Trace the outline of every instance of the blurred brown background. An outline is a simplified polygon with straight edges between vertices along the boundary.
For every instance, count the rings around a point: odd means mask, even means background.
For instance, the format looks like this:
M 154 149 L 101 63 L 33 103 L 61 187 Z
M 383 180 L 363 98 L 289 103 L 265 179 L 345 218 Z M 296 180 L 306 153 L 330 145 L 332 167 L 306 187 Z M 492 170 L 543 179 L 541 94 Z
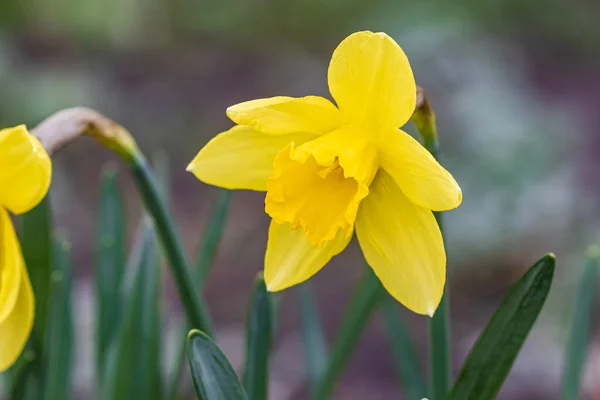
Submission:
M 146 155 L 165 154 L 170 163 L 172 208 L 190 253 L 195 249 L 218 191 L 201 183 L 184 171 L 188 162 L 211 137 L 233 125 L 225 116 L 225 107 L 245 100 L 276 95 L 302 96 L 310 94 L 327 95 L 326 70 L 331 52 L 346 35 L 357 30 L 385 31 L 397 40 L 409 56 L 419 84 L 427 89 L 438 116 L 444 163 L 463 187 L 464 204 L 446 217 L 455 370 L 509 286 L 542 254 L 552 250 L 558 257 L 557 273 L 549 301 L 502 391 L 500 399 L 554 399 L 558 394 L 567 322 L 585 247 L 598 242 L 600 178 L 598 171 L 600 143 L 600 24 L 600 2 L 568 0 L 482 2 L 471 0 L 414 2 L 391 0 L 220 0 L 3 0 L 0 4 L 0 122 L 3 127 L 26 122 L 30 127 L 55 111 L 75 104 L 93 107 L 118 121 L 132 131 Z M 93 143 L 84 139 L 57 155 L 51 196 L 57 225 L 72 241 L 77 277 L 77 371 L 74 378 L 78 398 L 91 398 L 92 380 L 94 234 L 100 170 L 113 156 Z M 217 326 L 220 342 L 236 367 L 241 365 L 245 311 L 252 280 L 262 266 L 268 222 L 261 193 L 236 192 L 217 260 L 205 290 Z M 397 375 L 380 315 L 376 315 L 337 388 L 335 399 L 399 399 Z M 276 295 L 280 303 L 277 339 L 272 366 L 272 399 L 304 399 L 302 353 L 297 314 L 296 288 Z M 314 278 L 329 339 L 333 337 L 354 285 L 365 267 L 356 243 Z M 582 398 L 600 399 L 600 334 L 592 333 L 594 340 L 588 360 Z M 165 314 L 172 323 L 163 330 L 172 343 L 181 313 L 174 287 L 167 276 Z M 426 367 L 426 319 L 406 312 L 405 316 Z M 141 212 L 139 200 L 129 178 L 123 174 L 132 237 Z

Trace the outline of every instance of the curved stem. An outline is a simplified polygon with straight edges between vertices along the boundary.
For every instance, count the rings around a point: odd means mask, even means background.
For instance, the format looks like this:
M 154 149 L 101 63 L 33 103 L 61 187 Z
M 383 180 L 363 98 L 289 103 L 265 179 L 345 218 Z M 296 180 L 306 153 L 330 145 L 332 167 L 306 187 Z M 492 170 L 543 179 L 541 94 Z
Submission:
M 192 326 L 203 331 L 212 336 L 213 332 L 212 326 L 200 294 L 200 287 L 195 285 L 190 273 L 189 262 L 163 197 L 160 192 L 158 183 L 151 169 L 132 136 L 126 129 L 110 119 L 91 109 L 79 107 L 75 107 L 59 111 L 45 120 L 31 131 L 41 142 L 47 152 L 51 155 L 81 136 L 90 136 L 105 147 L 113 151 L 123 159 L 132 173 L 137 187 L 146 209 L 152 218 L 177 284 L 178 291 L 188 319 Z

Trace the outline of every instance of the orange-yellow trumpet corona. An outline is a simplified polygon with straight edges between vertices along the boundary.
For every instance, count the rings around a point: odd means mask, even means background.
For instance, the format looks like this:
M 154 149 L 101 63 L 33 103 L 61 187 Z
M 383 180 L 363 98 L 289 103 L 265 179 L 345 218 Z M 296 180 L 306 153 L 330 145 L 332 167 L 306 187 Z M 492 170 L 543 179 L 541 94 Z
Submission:
M 8 212 L 18 214 L 27 212 L 41 201 L 46 194 L 51 181 L 51 162 L 46 152 L 36 138 L 29 134 L 25 126 L 19 126 L 12 128 L 0 130 L 0 372 L 4 371 L 14 363 L 25 346 L 33 325 L 34 317 L 34 300 L 32 288 L 19 243 Z
M 264 276 L 269 290 L 278 291 L 307 280 L 347 246 L 355 230 L 366 260 L 389 293 L 414 312 L 432 316 L 442 297 L 446 274 L 446 256 L 441 233 L 432 212 L 457 208 L 462 200 L 461 189 L 455 180 L 420 143 L 399 128 L 409 120 L 416 107 L 416 84 L 408 59 L 397 43 L 386 34 L 366 31 L 351 34 L 334 51 L 328 70 L 329 89 L 336 105 L 322 97 L 276 97 L 245 102 L 228 108 L 227 115 L 237 126 L 216 136 L 198 153 L 187 169 L 205 183 L 232 189 L 266 190 L 265 211 L 272 218 L 266 251 Z

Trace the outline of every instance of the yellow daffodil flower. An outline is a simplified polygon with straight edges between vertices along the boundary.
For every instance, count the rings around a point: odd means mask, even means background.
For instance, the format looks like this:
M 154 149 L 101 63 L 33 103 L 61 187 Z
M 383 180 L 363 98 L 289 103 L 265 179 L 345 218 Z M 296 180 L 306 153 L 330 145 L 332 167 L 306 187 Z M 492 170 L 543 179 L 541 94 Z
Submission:
M 432 212 L 457 208 L 462 200 L 461 189 L 454 179 L 419 142 L 400 129 L 411 117 L 416 104 L 416 83 L 406 55 L 394 40 L 385 34 L 365 31 L 352 34 L 343 41 L 334 52 L 328 70 L 329 89 L 338 107 L 323 97 L 309 96 L 301 98 L 276 97 L 245 102 L 228 108 L 227 115 L 237 126 L 216 136 L 202 149 L 188 167 L 201 181 L 226 188 L 266 191 L 265 211 L 272 218 L 266 252 L 264 277 L 270 291 L 278 291 L 307 280 L 347 246 L 355 230 L 366 260 L 389 292 L 407 307 L 417 313 L 432 315 L 440 302 L 445 282 L 446 257 L 441 233 Z
M 13 128 L 0 130 L 0 372 L 5 370 L 13 364 L 23 349 L 31 331 L 34 319 L 34 299 L 30 281 L 19 243 L 12 224 L 8 211 L 17 214 L 27 212 L 41 201 L 47 192 L 51 178 L 51 161 L 37 138 L 29 134 L 24 125 Z

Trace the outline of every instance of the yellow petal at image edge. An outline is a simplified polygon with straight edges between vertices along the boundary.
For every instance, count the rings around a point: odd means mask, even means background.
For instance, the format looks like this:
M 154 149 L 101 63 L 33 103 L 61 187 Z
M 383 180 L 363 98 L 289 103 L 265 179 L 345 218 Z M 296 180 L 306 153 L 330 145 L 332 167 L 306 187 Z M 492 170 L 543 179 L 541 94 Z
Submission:
M 462 192 L 458 184 L 451 174 L 439 164 L 431 154 L 416 140 L 406 133 L 398 129 L 390 129 L 381 133 L 378 139 L 377 148 L 381 167 L 394 178 L 397 184 L 410 200 L 422 207 L 436 211 L 441 211 L 453 209 L 459 206 L 462 201 Z
M 352 34 L 342 41 L 333 53 L 328 72 L 329 90 L 345 118 L 353 124 L 374 132 L 383 127 L 392 128 L 399 128 L 407 122 L 414 111 L 416 102 L 416 85 L 413 73 L 406 55 L 396 42 L 386 34 L 365 31 Z
M 0 325 L 0 372 L 5 370 L 13 364 L 23 350 L 32 329 L 34 318 L 34 309 L 33 294 L 30 281 L 26 272 L 24 271 L 23 278 L 19 290 L 19 295 L 15 306 L 11 314 Z
M 432 316 L 441 300 L 446 277 L 446 258 L 442 236 L 437 223 L 431 211 L 420 207 L 411 202 L 399 188 L 392 177 L 384 171 L 379 171 L 371 187 L 369 196 L 361 203 L 355 227 L 358 240 L 367 262 L 390 294 L 412 311 Z
M 270 135 L 258 132 L 253 127 L 240 125 L 216 136 L 207 143 L 188 166 L 187 170 L 193 173 L 197 178 L 205 183 L 230 189 L 246 189 L 260 191 L 266 191 L 266 179 L 273 174 L 273 161 L 278 152 L 292 141 L 298 145 L 317 136 L 313 134 L 299 133 L 280 135 Z
M 341 115 L 337 107 L 324 97 L 310 96 L 299 98 L 280 96 L 270 98 L 253 100 L 237 104 L 227 109 L 227 115 L 232 121 L 240 125 L 249 125 L 261 132 L 271 134 L 287 134 L 299 132 L 318 134 L 323 134 L 333 130 L 342 125 Z
M 19 294 L 19 288 L 21 283 L 24 270 L 21 265 L 23 261 L 19 244 L 10 217 L 5 209 L 0 206 L 0 324 L 10 315 L 15 307 Z
M 28 133 L 24 125 L 16 127 L 0 130 L 0 189 L 0 205 L 17 214 L 27 212 L 41 201 L 47 193 L 50 184 L 52 172 L 50 159 L 46 152 L 41 145 L 38 139 Z
M 346 237 L 346 232 L 341 229 L 333 240 L 326 242 L 322 248 L 317 248 L 308 242 L 301 229 L 292 230 L 290 223 L 278 224 L 271 220 L 265 260 L 264 278 L 269 291 L 278 291 L 300 283 L 308 279 L 315 274 L 334 256 L 344 250 L 352 237 Z
M 4 317 L 0 322 L 0 372 L 4 371 L 14 363 L 22 351 L 31 332 L 34 319 L 34 302 L 32 288 L 19 245 L 7 213 L 4 209 L 0 209 L 2 229 L 2 266 L 2 278 L 6 276 L 6 269 L 19 269 L 15 273 L 21 277 L 18 282 L 8 282 L 2 281 L 0 286 L 1 298 L 5 299 L 4 292 L 10 292 L 10 297 L 16 294 L 15 300 L 11 307 L 6 304 L 0 304 L 0 309 Z

